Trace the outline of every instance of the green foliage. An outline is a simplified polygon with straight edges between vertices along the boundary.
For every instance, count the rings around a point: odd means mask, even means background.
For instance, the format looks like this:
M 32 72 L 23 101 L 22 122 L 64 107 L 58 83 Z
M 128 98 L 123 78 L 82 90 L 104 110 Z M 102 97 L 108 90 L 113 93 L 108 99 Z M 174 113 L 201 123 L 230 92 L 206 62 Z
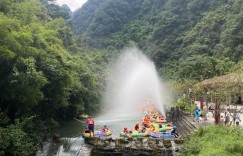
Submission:
M 104 51 L 88 50 L 85 41 L 79 42 L 73 33 L 69 23 L 65 19 L 69 18 L 68 8 L 64 6 L 60 7 L 54 4 L 50 4 L 45 0 L 26 0 L 16 1 L 12 0 L 8 1 L 0 0 L 0 91 L 0 155 L 34 155 L 40 142 L 48 132 L 49 128 L 59 120 L 71 119 L 84 113 L 90 114 L 99 111 L 101 95 L 104 88 L 104 82 L 102 81 L 105 75 L 104 67 L 110 61 L 109 58 L 113 57 L 113 54 L 104 53 Z
M 121 0 L 90 0 L 80 9 L 73 14 L 72 19 L 75 32 L 81 36 L 74 36 L 69 19 L 71 14 L 68 7 L 49 4 L 47 0 L 0 0 L 0 121 L 0 155 L 34 155 L 36 146 L 48 129 L 45 125 L 53 124 L 57 120 L 69 119 L 84 113 L 95 113 L 99 111 L 101 95 L 104 89 L 106 75 L 109 71 L 105 70 L 107 65 L 118 54 L 116 50 L 131 45 L 137 45 L 147 53 L 156 64 L 165 79 L 181 81 L 181 94 L 185 93 L 187 88 L 197 81 L 234 71 L 242 72 L 242 52 L 243 48 L 242 41 L 242 1 L 212 0 L 195 0 L 191 1 L 187 0 Z M 236 143 L 228 147 L 226 151 L 236 151 L 236 154 L 240 153 L 240 144 Z M 192 145 L 193 155 L 201 152 L 201 143 Z M 178 106 L 185 106 L 186 111 L 188 105 L 184 102 L 178 102 Z
M 211 126 L 207 128 L 201 128 L 185 143 L 183 148 L 180 154 L 184 156 L 188 155 L 197 155 L 201 156 L 208 155 L 226 155 L 224 156 L 231 155 L 242 155 L 243 153 L 242 149 L 243 141 L 239 139 L 243 134 L 241 129 L 237 127 L 214 126 L 213 126 Z
M 204 0 L 206 1 L 196 0 L 191 1 L 185 0 L 156 0 L 152 1 L 140 0 L 129 2 L 125 0 L 119 2 L 106 0 L 100 1 L 93 0 L 86 3 L 85 6 L 75 12 L 72 19 L 76 33 L 89 38 L 89 46 L 102 48 L 113 47 L 111 48 L 121 49 L 132 44 L 139 46 L 143 51 L 149 55 L 156 64 L 162 75 L 169 80 L 182 80 L 187 78 L 194 79 L 198 81 L 220 75 L 228 73 L 235 64 L 242 59 L 242 7 L 241 1 L 213 0 Z
M 176 102 L 176 106 L 180 107 L 181 109 L 185 111 L 189 109 L 188 108 L 190 104 L 189 104 L 185 102 L 183 101 L 185 100 L 180 100 Z
M 40 123 L 40 120 L 35 117 L 30 117 L 32 118 L 28 118 L 21 122 L 17 122 L 15 125 L 12 125 L 6 128 L 0 128 L 0 155 L 35 155 L 35 153 L 38 147 L 38 144 L 41 140 L 44 134 L 43 132 L 46 132 L 45 128 L 44 123 Z

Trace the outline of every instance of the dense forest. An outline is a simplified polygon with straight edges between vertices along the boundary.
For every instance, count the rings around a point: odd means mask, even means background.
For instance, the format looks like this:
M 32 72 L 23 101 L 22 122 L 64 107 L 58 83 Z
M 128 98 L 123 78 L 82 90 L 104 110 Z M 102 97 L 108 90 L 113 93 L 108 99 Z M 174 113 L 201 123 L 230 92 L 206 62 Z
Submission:
M 124 47 L 135 44 L 147 54 L 154 61 L 162 76 L 168 80 L 175 80 L 194 79 L 198 81 L 224 74 L 237 70 L 242 70 L 243 48 L 243 25 L 242 21 L 243 13 L 243 2 L 240 0 L 182 0 L 117 0 L 89 0 L 83 7 L 74 12 L 72 19 L 75 33 L 85 37 L 91 47 L 110 49 L 121 49 Z
M 78 39 L 74 34 L 70 23 L 71 11 L 65 6 L 59 6 L 44 0 L 0 0 L 0 91 L 0 155 L 34 155 L 37 149 L 39 143 L 48 132 L 51 127 L 58 121 L 72 118 L 83 113 L 94 113 L 99 110 L 99 102 L 104 85 L 103 78 L 105 72 L 104 68 L 109 61 L 109 54 L 102 51 L 88 50 L 82 44 L 77 43 Z
M 189 80 L 197 82 L 209 78 L 237 71 L 243 71 L 243 1 L 239 0 L 132 0 L 89 0 L 79 9 L 72 13 L 66 5 L 58 6 L 54 0 L 0 0 L 0 106 L 0 155 L 35 155 L 38 145 L 52 127 L 62 120 L 70 119 L 84 113 L 89 114 L 98 112 L 100 107 L 101 99 L 105 84 L 105 77 L 110 71 L 105 67 L 119 54 L 119 50 L 129 46 L 137 46 L 155 62 L 157 68 L 164 79 L 172 81 L 182 81 Z

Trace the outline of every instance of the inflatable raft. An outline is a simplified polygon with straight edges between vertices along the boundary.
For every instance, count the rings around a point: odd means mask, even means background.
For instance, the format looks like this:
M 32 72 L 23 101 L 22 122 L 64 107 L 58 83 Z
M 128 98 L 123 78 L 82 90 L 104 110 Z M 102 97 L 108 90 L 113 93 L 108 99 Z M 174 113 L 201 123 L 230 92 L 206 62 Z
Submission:
M 166 123 L 168 121 L 166 120 L 156 120 L 156 123 Z
M 90 133 L 85 133 L 85 132 L 81 135 L 84 137 L 89 138 L 87 137 L 92 137 L 94 136 Z
M 112 133 L 110 130 L 106 132 L 99 131 L 95 133 L 95 136 L 110 136 Z
M 151 131 L 150 136 L 157 138 L 174 138 L 174 134 L 173 136 L 170 132 L 160 132 L 158 133 L 152 132 Z
M 142 133 L 141 133 L 137 131 L 133 131 L 132 133 L 127 133 L 121 132 L 120 135 L 122 137 L 148 137 L 149 135 L 149 133 L 148 132 Z

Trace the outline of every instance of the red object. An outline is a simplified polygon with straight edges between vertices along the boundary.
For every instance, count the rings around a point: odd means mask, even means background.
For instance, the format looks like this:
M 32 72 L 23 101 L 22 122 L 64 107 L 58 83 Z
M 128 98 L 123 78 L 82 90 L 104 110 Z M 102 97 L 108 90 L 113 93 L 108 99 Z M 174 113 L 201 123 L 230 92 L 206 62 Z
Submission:
M 150 124 L 150 119 L 147 117 L 146 116 L 142 123 L 148 125 Z
M 94 125 L 94 121 L 91 117 L 89 120 L 88 118 L 88 125 Z
M 168 123 L 168 126 L 171 127 L 174 125 L 172 123 Z
M 102 132 L 106 132 L 106 128 L 102 128 Z
M 122 132 L 127 133 L 129 132 L 127 128 L 124 128 L 124 131 Z

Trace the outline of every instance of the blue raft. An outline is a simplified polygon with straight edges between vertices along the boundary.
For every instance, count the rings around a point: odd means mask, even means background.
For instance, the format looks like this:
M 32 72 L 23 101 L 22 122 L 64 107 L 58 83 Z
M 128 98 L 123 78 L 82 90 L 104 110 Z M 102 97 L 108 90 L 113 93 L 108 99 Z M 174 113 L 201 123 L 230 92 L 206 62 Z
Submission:
M 108 136 L 112 134 L 112 132 L 111 131 L 103 132 L 99 132 L 101 131 L 97 132 L 96 131 L 95 136 Z
M 176 137 L 169 132 L 160 132 L 158 133 L 152 132 L 151 131 L 150 136 L 157 138 L 173 138 Z

